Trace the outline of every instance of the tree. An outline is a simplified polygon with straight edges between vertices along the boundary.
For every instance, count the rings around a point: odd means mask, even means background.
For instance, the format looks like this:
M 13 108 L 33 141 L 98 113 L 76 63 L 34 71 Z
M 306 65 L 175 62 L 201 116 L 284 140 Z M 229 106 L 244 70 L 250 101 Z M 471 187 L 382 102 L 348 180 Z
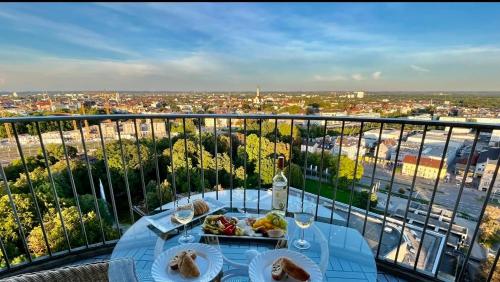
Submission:
M 481 263 L 480 267 L 481 273 L 480 277 L 481 276 L 479 281 L 486 281 L 488 277 L 489 273 L 494 261 L 493 257 L 488 256 L 488 257 L 485 261 Z M 493 269 L 493 274 L 491 280 L 492 281 L 500 281 L 500 263 L 497 263 L 495 269 Z
M 50 143 L 45 145 L 45 150 L 49 159 L 52 164 L 57 162 L 57 161 L 65 159 L 64 149 L 62 145 L 60 144 L 54 144 Z M 67 153 L 69 158 L 73 158 L 76 157 L 77 153 L 77 149 L 75 147 L 67 145 L 66 147 Z M 43 154 L 42 150 L 43 149 L 39 148 L 38 153 L 38 155 L 42 156 Z
M 260 161 L 260 172 L 261 184 L 266 184 L 264 185 L 272 184 L 272 180 L 274 176 L 273 172 L 275 167 L 274 160 L 270 158 L 262 158 Z M 259 161 L 258 159 L 254 172 L 259 175 Z
M 15 242 L 20 239 L 18 229 L 19 231 L 19 227 L 15 219 L 8 196 L 9 195 L 5 195 L 0 198 L 0 207 L 2 207 L 0 210 L 0 237 L 3 242 L 10 241 Z M 21 223 L 25 232 L 31 230 L 37 222 L 34 212 L 34 208 L 32 198 L 27 194 L 13 194 L 12 197 Z
M 494 206 L 488 205 L 483 217 L 483 219 L 480 225 L 480 231 L 479 242 L 483 243 L 486 247 L 491 248 L 500 241 L 500 224 L 498 224 L 500 220 L 500 209 Z
M 44 226 L 47 233 L 47 237 L 51 250 L 55 252 L 63 250 L 68 247 L 60 219 L 55 210 L 54 209 L 50 209 L 44 218 Z M 70 207 L 68 208 L 63 208 L 61 212 L 70 241 L 70 246 L 81 246 L 85 244 L 85 238 L 80 224 L 78 210 L 74 207 Z M 28 245 L 30 249 L 37 257 L 47 253 L 47 247 L 44 240 L 41 226 L 35 226 L 28 236 Z M 101 232 L 97 217 L 95 213 L 92 211 L 83 216 L 83 222 L 84 222 L 89 243 L 98 243 L 101 239 Z M 105 236 L 107 240 L 110 240 L 117 237 L 117 232 L 109 225 L 105 223 L 104 228 Z
M 289 143 L 290 139 L 291 128 L 290 124 L 285 122 L 286 123 L 278 123 L 278 131 L 282 141 Z M 294 125 L 293 132 L 293 140 L 297 140 L 300 139 L 300 129 L 298 126 Z
M 288 179 L 290 186 L 292 186 L 296 188 L 302 188 L 303 186 L 303 171 L 301 167 L 296 164 L 291 163 L 293 164 L 290 166 L 286 167 L 284 173 L 287 178 L 289 174 L 290 175 L 290 179 Z M 291 175 L 289 171 L 289 170 L 291 166 L 291 173 Z

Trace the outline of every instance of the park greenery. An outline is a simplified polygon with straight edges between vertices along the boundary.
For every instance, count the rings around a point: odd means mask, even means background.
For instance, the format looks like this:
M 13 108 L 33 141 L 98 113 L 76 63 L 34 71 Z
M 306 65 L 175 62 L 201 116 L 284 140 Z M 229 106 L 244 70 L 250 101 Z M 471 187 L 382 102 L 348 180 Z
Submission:
M 289 123 L 280 123 L 276 129 L 274 122 L 264 121 L 260 125 L 256 120 L 247 124 L 246 136 L 241 127 L 235 127 L 231 137 L 225 128 L 219 129 L 216 137 L 212 131 L 198 134 L 196 121 L 187 119 L 185 132 L 181 122 L 175 121 L 170 125 L 172 138 L 143 138 L 137 144 L 134 140 L 106 141 L 104 152 L 102 148 L 88 154 L 88 159 L 73 146 L 56 144 L 46 144 L 48 168 L 41 148 L 37 156 L 25 157 L 25 165 L 21 159 L 3 167 L 6 185 L 2 182 L 2 193 L 0 199 L 0 239 L 3 244 L 2 262 L 5 266 L 5 253 L 13 264 L 60 251 L 119 238 L 118 225 L 122 228 L 138 219 L 139 215 L 130 211 L 129 198 L 134 206 L 148 212 L 170 201 L 174 193 L 183 194 L 241 187 L 252 188 L 270 188 L 277 168 L 275 158 L 283 155 L 286 164 L 285 173 L 290 176 L 290 186 L 316 193 L 317 180 L 306 179 L 303 174 L 306 154 L 300 150 L 301 130 L 295 125 L 292 139 Z M 321 194 L 331 199 L 334 189 L 338 190 L 338 200 L 345 201 L 348 197 L 341 196 L 350 193 L 353 181 L 359 180 L 364 172 L 361 164 L 354 173 L 355 161 L 326 152 L 323 157 L 323 169 L 328 168 L 329 176 L 323 180 Z M 354 205 L 365 208 L 368 201 L 368 193 L 355 192 Z M 308 153 L 306 164 L 321 167 L 320 153 Z M 19 217 L 22 235 L 14 214 L 14 207 Z M 105 200 L 100 193 L 100 182 L 105 190 Z M 113 199 L 116 204 L 117 214 L 113 213 L 112 205 Z M 370 197 L 371 206 L 376 205 L 376 198 Z M 23 244 L 23 233 L 27 243 Z M 263 133 L 259 137 L 260 127 Z

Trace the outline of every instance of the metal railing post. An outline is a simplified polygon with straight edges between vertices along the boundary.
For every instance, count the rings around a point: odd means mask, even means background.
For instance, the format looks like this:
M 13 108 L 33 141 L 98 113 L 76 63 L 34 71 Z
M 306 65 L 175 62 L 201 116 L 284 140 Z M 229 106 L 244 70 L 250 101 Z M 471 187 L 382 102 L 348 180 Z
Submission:
M 219 179 L 218 162 L 217 141 L 217 120 L 218 119 L 214 118 L 214 149 L 215 155 L 214 153 L 215 160 L 215 164 L 216 190 L 216 199 L 218 200 L 219 183 Z
M 335 208 L 336 195 L 338 188 L 339 190 L 338 184 L 339 186 L 339 180 L 340 162 L 342 154 L 342 149 L 344 133 L 345 125 L 345 121 L 342 121 L 341 134 L 339 145 L 339 149 L 337 157 L 337 170 L 336 175 L 335 186 L 333 187 L 332 208 L 331 214 L 330 217 L 330 224 L 334 223 L 333 222 L 333 215 Z M 336 141 L 333 143 L 336 144 Z
M 349 227 L 350 218 L 354 193 L 354 189 L 356 180 L 356 176 L 358 167 L 359 157 L 359 151 L 360 149 L 362 136 L 364 123 L 362 122 L 361 121 L 359 137 L 358 140 L 356 157 L 354 169 L 350 195 L 348 211 L 346 225 L 346 227 Z M 368 198 L 370 198 L 369 195 Z
M 87 248 L 89 247 L 88 240 L 85 227 L 83 220 L 83 217 L 77 192 L 71 167 L 71 165 L 68 154 L 64 139 L 61 122 L 59 121 L 58 123 L 59 127 L 59 131 L 61 138 L 63 151 L 65 156 L 67 171 L 70 181 L 70 183 L 74 197 L 76 206 L 78 211 L 80 224 L 82 229 L 83 234 L 85 239 L 85 244 Z
M 373 188 L 374 182 L 375 173 L 376 169 L 379 151 L 381 141 L 383 132 L 383 123 L 380 124 L 380 129 L 378 139 L 376 151 L 375 158 L 373 165 L 372 173 L 371 178 L 370 189 L 367 201 L 365 212 L 363 225 L 362 232 L 362 236 L 366 235 L 365 234 L 368 216 L 368 213 L 370 209 L 370 200 Z
M 101 147 L 102 145 L 103 159 L 107 178 L 108 186 L 110 192 L 110 196 L 111 200 L 113 213 L 114 217 L 117 227 L 118 235 L 121 236 L 120 224 L 116 207 L 115 197 L 112 182 L 108 161 L 105 144 L 102 132 L 101 124 L 99 122 L 98 124 L 98 128 L 100 137 Z
M 307 135 L 305 151 L 304 156 L 304 165 L 303 184 L 301 196 L 301 207 L 303 207 L 304 198 L 305 194 L 306 182 L 307 172 L 307 168 L 308 150 L 310 134 L 310 120 L 308 120 L 307 123 Z M 301 143 L 301 148 L 302 146 L 302 141 Z
M 106 240 L 103 225 L 102 219 L 97 199 L 94 183 L 92 173 L 92 168 L 88 155 L 87 148 L 84 135 L 83 132 L 83 124 L 81 119 L 79 122 L 80 127 L 79 127 L 82 145 L 84 153 L 87 169 L 89 180 L 91 190 L 94 202 L 94 206 L 97 214 L 101 232 L 102 239 L 102 243 L 106 245 Z
M 12 209 L 15 221 L 18 226 L 19 234 L 21 238 L 23 246 L 24 247 L 28 257 L 29 262 L 32 262 L 32 258 L 28 245 L 26 241 L 26 236 L 21 222 L 19 216 L 14 199 L 12 195 L 10 187 L 3 166 L 0 161 L 0 170 L 3 181 L 8 198 Z M 7 262 L 8 261 L 7 256 L 8 255 L 4 254 L 4 259 L 5 257 Z M 5 208 L 7 207 L 3 207 L 1 208 Z M 2 247 L 3 249 L 3 245 L 2 243 Z
M 141 148 L 138 133 L 137 124 L 137 120 L 133 119 L 134 126 L 135 132 L 136 145 L 137 149 L 139 166 L 140 170 L 141 186 L 143 191 L 145 210 L 146 208 L 146 213 L 149 214 L 149 211 L 147 197 L 147 193 L 145 185 L 145 180 L 143 167 L 142 160 Z
M 167 131 L 167 135 L 169 140 L 169 149 L 170 157 L 172 172 L 172 188 L 173 186 L 172 195 L 172 201 L 175 201 L 177 197 L 176 186 L 176 180 L 175 167 L 173 159 L 173 147 L 171 135 L 171 124 L 169 119 L 168 118 L 165 122 L 165 126 Z
M 230 167 L 229 177 L 230 187 L 230 208 L 232 208 L 232 204 L 233 196 L 232 191 L 233 193 L 233 151 L 232 132 L 232 124 L 231 119 L 228 120 L 229 130 L 229 147 Z
M 457 212 L 467 177 L 468 172 L 473 159 L 475 150 L 480 133 L 480 130 L 477 130 L 475 136 L 472 146 L 470 155 L 469 156 L 464 173 L 456 200 L 454 206 L 452 214 L 449 225 L 446 232 L 444 242 L 444 246 L 446 246 L 452 227 L 454 223 Z M 437 278 L 443 257 L 445 252 L 443 251 L 438 258 L 437 263 L 436 273 L 434 275 L 435 278 Z
M 130 190 L 130 187 L 128 179 L 128 167 L 124 152 L 123 145 L 121 137 L 119 121 L 117 120 L 116 119 L 116 123 L 118 135 L 118 139 L 121 157 L 122 164 L 124 173 L 124 178 L 127 197 L 129 208 L 130 216 L 132 223 L 135 223 L 135 218 L 133 212 L 133 207 Z
M 398 162 L 399 155 L 400 151 L 400 147 L 404 130 L 404 125 L 406 124 L 402 124 L 401 127 L 398 143 L 395 156 L 394 165 L 391 177 L 389 190 L 384 211 L 383 220 L 381 229 L 379 237 L 379 242 L 377 246 L 376 258 L 378 258 L 380 251 L 381 246 L 382 244 L 383 234 L 385 227 L 387 216 L 388 209 L 390 202 L 391 195 L 394 181 L 395 174 Z
M 500 165 L 500 161 L 497 161 L 496 167 L 491 180 L 486 196 L 479 216 L 477 225 L 474 231 L 473 235 L 471 239 L 471 245 L 468 249 L 465 260 L 464 261 L 460 272 L 457 278 L 455 279 L 458 281 L 462 281 L 463 276 L 465 272 L 465 267 L 466 269 L 473 247 L 473 245 L 479 232 L 481 221 L 483 217 L 490 198 L 495 183 L 497 178 Z M 497 257 L 498 259 L 498 254 Z
M 293 127 L 294 121 L 292 118 L 290 125 L 290 140 L 289 145 L 290 145 L 289 149 L 288 164 L 288 173 L 287 190 L 286 209 L 286 213 L 288 210 L 289 199 L 290 189 L 291 175 L 292 165 L 292 161 L 293 141 Z
M 421 250 L 424 243 L 424 240 L 431 212 L 435 197 L 438 187 L 440 179 L 441 173 L 445 160 L 449 143 L 452 133 L 453 127 L 450 127 L 444 147 L 443 152 L 440 163 L 437 176 L 435 182 L 434 188 L 431 197 L 431 199 L 428 205 L 427 215 L 425 221 L 423 228 L 421 237 L 419 242 L 420 242 L 417 253 L 416 252 L 416 257 L 413 269 L 416 270 L 420 255 Z
M 152 136 L 153 148 L 155 167 L 155 170 L 156 174 L 158 195 L 160 203 L 159 210 L 162 211 L 163 209 L 163 197 L 161 189 L 160 176 L 159 169 L 158 156 L 156 140 L 154 128 L 154 122 L 152 118 L 150 119 L 151 125 Z
M 19 140 L 18 132 L 15 124 L 11 123 L 18 151 L 26 176 L 30 193 L 32 197 L 35 208 L 36 213 L 41 227 L 43 236 L 47 249 L 49 256 L 52 256 L 52 252 L 51 249 L 46 232 L 44 221 L 40 210 L 36 194 L 35 193 L 33 184 L 31 180 L 30 173 L 26 163 L 21 144 Z
M 200 166 L 201 172 L 200 170 L 201 176 L 202 194 L 202 198 L 204 198 L 205 190 L 204 168 L 203 161 L 203 155 L 204 149 L 202 143 L 202 139 L 201 122 L 201 118 L 198 119 L 199 138 L 199 146 L 200 162 Z
M 315 215 L 315 220 L 317 220 L 318 214 L 319 200 L 321 193 L 321 187 L 323 180 L 323 168 L 325 143 L 327 130 L 327 122 L 325 119 L 325 123 L 323 131 L 322 146 L 320 159 L 320 163 L 319 180 L 317 194 L 316 204 Z
M 56 210 L 59 216 L 61 222 L 61 226 L 63 230 L 64 235 L 68 248 L 69 251 L 71 251 L 71 246 L 70 241 L 64 221 L 64 220 L 59 202 L 59 197 L 58 197 L 52 173 L 51 174 L 50 164 L 48 160 L 47 152 L 46 152 L 38 121 L 34 124 L 36 125 L 36 129 L 39 139 L 40 144 L 46 167 L 48 175 L 48 177 L 50 181 L 55 202 Z
M 422 153 L 424 146 L 427 129 L 427 125 L 425 125 L 423 131 L 422 139 L 421 141 L 419 150 L 415 166 L 415 171 L 413 177 L 411 186 L 409 196 L 405 210 L 402 227 L 401 233 L 399 237 L 398 246 L 396 252 L 396 259 L 395 263 L 397 264 L 398 263 L 397 259 L 399 254 L 400 247 L 406 225 L 406 220 L 408 215 L 409 209 L 411 202 L 412 197 L 415 187 L 418 170 L 420 163 Z

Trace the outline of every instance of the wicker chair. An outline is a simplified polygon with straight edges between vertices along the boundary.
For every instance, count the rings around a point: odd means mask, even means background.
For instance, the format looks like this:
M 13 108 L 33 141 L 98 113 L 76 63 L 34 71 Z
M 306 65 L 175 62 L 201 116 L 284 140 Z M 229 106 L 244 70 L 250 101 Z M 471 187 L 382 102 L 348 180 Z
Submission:
M 120 259 L 118 260 L 114 260 L 87 264 L 64 267 L 43 271 L 25 274 L 7 278 L 1 281 L 12 282 L 87 282 L 92 281 L 101 282 L 105 282 L 109 281 L 114 282 L 138 282 L 135 270 L 134 261 L 130 259 Z M 108 269 L 111 264 L 113 265 L 113 269 L 117 269 L 121 270 L 113 273 L 113 280 L 109 280 L 108 275 Z

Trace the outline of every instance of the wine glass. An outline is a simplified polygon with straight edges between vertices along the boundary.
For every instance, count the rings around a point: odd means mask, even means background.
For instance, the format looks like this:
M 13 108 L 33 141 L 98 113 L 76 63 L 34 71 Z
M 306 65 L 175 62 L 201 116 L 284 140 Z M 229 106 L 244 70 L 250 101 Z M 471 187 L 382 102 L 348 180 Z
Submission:
M 305 229 L 309 228 L 312 224 L 314 220 L 314 205 L 309 202 L 303 202 L 295 204 L 294 213 L 294 220 L 297 225 L 301 230 L 301 235 L 300 239 L 294 240 L 293 244 L 297 249 L 304 250 L 310 248 L 310 243 L 304 239 L 304 235 Z
M 182 198 L 174 201 L 174 208 L 175 210 L 174 215 L 178 222 L 184 225 L 184 234 L 180 236 L 178 241 L 182 244 L 191 243 L 194 241 L 194 236 L 188 235 L 187 230 L 187 224 L 193 219 L 194 215 L 194 210 L 193 201 L 188 198 Z

